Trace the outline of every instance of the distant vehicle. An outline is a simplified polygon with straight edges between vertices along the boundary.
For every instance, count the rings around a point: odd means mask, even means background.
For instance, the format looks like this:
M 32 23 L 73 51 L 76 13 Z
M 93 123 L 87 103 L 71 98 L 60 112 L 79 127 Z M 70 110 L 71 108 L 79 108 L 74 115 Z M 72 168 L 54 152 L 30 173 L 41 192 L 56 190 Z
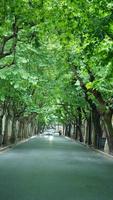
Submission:
M 51 133 L 44 133 L 44 135 L 50 136 L 54 135 Z
M 53 136 L 54 134 L 54 130 L 53 129 L 49 129 L 47 130 L 42 134 L 45 136 Z

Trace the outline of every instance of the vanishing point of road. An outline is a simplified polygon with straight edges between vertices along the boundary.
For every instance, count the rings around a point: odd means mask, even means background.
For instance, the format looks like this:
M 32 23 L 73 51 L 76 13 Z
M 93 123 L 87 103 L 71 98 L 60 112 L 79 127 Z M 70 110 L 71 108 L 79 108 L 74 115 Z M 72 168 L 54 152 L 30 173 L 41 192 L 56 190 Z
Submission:
M 23 143 L 8 151 L 0 153 L 0 200 L 113 200 L 113 159 L 102 155 L 70 139 L 67 139 L 63 137 L 54 136 L 39 136 L 32 139 L 27 142 Z

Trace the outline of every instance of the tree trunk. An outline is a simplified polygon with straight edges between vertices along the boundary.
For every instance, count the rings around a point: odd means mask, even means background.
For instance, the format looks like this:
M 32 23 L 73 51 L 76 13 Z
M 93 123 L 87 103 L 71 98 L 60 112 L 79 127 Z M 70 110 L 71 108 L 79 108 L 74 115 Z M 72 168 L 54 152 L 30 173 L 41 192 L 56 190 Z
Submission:
M 91 112 L 90 115 L 89 115 L 87 123 L 88 128 L 87 132 L 88 130 L 88 135 L 87 142 L 88 140 L 88 145 L 91 145 L 92 143 L 92 121 Z
M 68 125 L 66 123 L 65 128 L 65 136 L 68 136 Z
M 0 146 L 1 146 L 3 141 L 3 137 L 2 133 L 3 125 L 2 126 L 3 122 L 2 123 L 3 116 L 0 116 Z
M 8 138 L 9 140 L 8 135 L 8 127 L 9 121 L 9 117 L 10 116 L 6 115 L 5 122 L 4 132 L 3 139 L 3 143 L 4 145 L 8 145 L 9 141 Z
M 78 126 L 79 132 L 79 141 L 82 142 L 83 142 L 83 137 L 82 130 L 81 126 L 82 128 L 82 117 L 81 108 L 79 108 L 79 128 Z
M 71 131 L 72 125 L 73 124 L 70 123 L 66 124 L 65 133 L 66 136 L 71 137 Z
M 94 128 L 94 134 L 93 143 L 94 147 L 98 148 L 99 149 L 100 148 L 100 144 L 102 137 L 102 132 L 103 134 L 100 122 L 100 116 L 99 112 L 95 109 L 92 109 L 92 117 Z
M 16 118 L 14 117 L 12 121 L 12 131 L 11 138 L 10 139 L 11 143 L 15 143 L 17 138 L 17 134 L 16 125 Z
M 112 112 L 108 111 L 110 112 L 106 112 L 104 116 L 105 125 L 106 129 L 106 134 L 109 148 L 110 153 L 113 153 L 113 133 L 112 118 Z
M 28 132 L 27 127 L 28 125 L 26 120 L 24 120 L 23 123 L 23 132 L 24 138 L 28 138 Z
M 68 125 L 68 137 L 71 137 L 71 132 L 72 124 L 70 122 Z
M 75 140 L 79 139 L 78 138 L 78 126 L 77 128 L 78 124 L 78 118 L 76 118 L 76 125 L 75 136 Z
M 2 130 L 3 126 L 2 128 L 2 122 L 3 116 L 0 116 L 0 135 L 2 135 Z
M 81 108 L 78 108 L 78 116 L 76 120 L 76 137 L 74 138 L 78 139 L 79 136 L 79 141 L 82 142 L 83 142 L 83 136 L 81 127 L 82 125 L 82 117 Z
M 31 122 L 29 122 L 28 129 L 28 135 L 30 138 L 31 134 Z M 40 130 L 39 129 L 39 125 L 38 128 L 38 133 Z
M 65 125 L 63 123 L 63 135 L 65 135 Z
M 75 136 L 76 130 L 76 123 L 74 121 L 73 129 L 73 133 Z
M 23 122 L 19 121 L 19 125 L 18 136 L 16 136 L 20 139 L 18 140 L 22 140 L 22 123 Z

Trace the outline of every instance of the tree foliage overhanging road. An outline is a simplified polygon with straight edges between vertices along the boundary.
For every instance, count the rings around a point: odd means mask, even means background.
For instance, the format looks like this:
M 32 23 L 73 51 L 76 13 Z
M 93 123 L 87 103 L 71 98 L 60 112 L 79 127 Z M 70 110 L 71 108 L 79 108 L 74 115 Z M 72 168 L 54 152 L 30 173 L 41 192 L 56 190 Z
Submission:
M 65 134 L 70 136 L 72 127 L 75 139 L 82 141 L 99 149 L 104 132 L 106 136 L 110 152 L 113 152 L 113 127 L 112 123 L 113 109 L 113 59 L 112 55 L 113 51 L 113 4 L 111 0 L 106 1 L 88 0 L 73 1 L 63 0 L 24 0 L 6 1 L 2 0 L 0 3 L 0 88 L 0 134 L 3 134 L 3 144 L 8 144 L 9 140 L 14 143 L 17 137 L 21 139 L 36 133 L 43 129 L 45 125 L 58 121 L 64 125 Z M 9 126 L 11 127 L 10 136 L 9 135 Z M 3 128 L 3 119 L 6 125 Z

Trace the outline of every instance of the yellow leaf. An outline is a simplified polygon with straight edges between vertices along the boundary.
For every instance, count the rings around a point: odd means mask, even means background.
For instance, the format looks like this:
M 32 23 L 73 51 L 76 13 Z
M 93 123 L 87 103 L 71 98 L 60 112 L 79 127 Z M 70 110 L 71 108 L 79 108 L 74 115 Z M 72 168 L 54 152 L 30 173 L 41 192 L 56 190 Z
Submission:
M 93 83 L 92 82 L 88 82 L 86 85 L 86 87 L 88 90 L 93 88 Z

